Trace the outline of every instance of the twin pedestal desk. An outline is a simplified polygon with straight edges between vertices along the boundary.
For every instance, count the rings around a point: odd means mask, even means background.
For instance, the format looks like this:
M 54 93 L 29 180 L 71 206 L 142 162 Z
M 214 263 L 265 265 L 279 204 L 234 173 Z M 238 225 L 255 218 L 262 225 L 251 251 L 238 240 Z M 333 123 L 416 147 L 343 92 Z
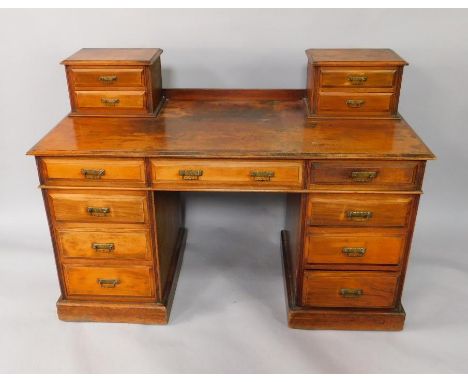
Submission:
M 66 67 L 72 112 L 29 151 L 36 159 L 54 250 L 61 290 L 57 306 L 59 318 L 66 321 L 89 321 L 164 324 L 168 322 L 185 244 L 184 208 L 180 193 L 186 191 L 272 192 L 287 193 L 287 209 L 284 229 L 281 234 L 288 325 L 295 329 L 402 330 L 405 317 L 401 298 L 426 161 L 435 157 L 397 111 L 404 61 L 391 50 L 308 50 L 308 81 L 306 90 L 241 90 L 161 89 L 160 49 L 83 49 L 63 62 Z

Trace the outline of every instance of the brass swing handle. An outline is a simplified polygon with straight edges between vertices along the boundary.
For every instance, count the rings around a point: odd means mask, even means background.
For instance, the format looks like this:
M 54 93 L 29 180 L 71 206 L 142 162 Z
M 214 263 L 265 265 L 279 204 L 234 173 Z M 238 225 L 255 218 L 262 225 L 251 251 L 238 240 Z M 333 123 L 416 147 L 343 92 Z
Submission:
M 120 280 L 118 279 L 102 279 L 98 278 L 97 281 L 99 284 L 101 288 L 115 288 L 119 283 L 120 285 Z
M 342 288 L 341 288 L 339 292 L 342 297 L 349 298 L 356 298 L 360 297 L 364 294 L 363 289 Z
M 350 257 L 362 257 L 364 256 L 366 252 L 366 248 L 362 247 L 343 247 L 342 250 L 342 252 L 345 256 Z
M 373 214 L 371 211 L 346 211 L 346 217 L 351 220 L 360 221 L 368 220 L 372 218 Z
M 275 172 L 273 171 L 251 171 L 250 173 L 250 177 L 251 177 L 256 181 L 271 181 L 271 178 L 275 176 Z
M 203 170 L 199 169 L 182 169 L 178 171 L 179 175 L 180 176 L 181 176 L 183 180 L 198 180 L 203 174 Z
M 368 77 L 364 75 L 352 74 L 350 75 L 348 75 L 347 80 L 353 84 L 354 85 L 361 85 L 365 82 L 367 81 Z
M 114 243 L 92 243 L 91 247 L 97 252 L 112 252 L 115 248 L 115 247 Z
M 107 106 L 115 106 L 120 103 L 120 99 L 116 98 L 101 98 L 101 103 Z
M 346 102 L 347 106 L 351 108 L 358 108 L 362 107 L 365 103 L 365 101 L 363 100 L 355 100 L 347 99 Z
M 87 179 L 101 179 L 101 177 L 105 175 L 105 169 L 81 169 L 81 174 Z
M 115 75 L 102 75 L 104 76 L 99 76 L 99 80 L 106 83 L 110 83 L 116 81 L 117 81 L 118 77 Z
M 102 217 L 107 216 L 110 212 L 110 208 L 106 207 L 87 207 L 87 211 L 89 215 L 93 216 Z
M 355 182 L 369 182 L 376 178 L 378 173 L 377 171 L 352 171 L 350 177 L 351 175 L 351 179 Z

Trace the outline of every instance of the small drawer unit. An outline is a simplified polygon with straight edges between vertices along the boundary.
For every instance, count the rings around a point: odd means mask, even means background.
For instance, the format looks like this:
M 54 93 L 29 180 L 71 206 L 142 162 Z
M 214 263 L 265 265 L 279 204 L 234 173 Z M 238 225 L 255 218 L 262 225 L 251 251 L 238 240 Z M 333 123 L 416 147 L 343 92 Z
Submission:
M 161 65 L 160 59 L 162 49 L 82 49 L 62 62 L 66 69 L 71 106 L 71 115 L 132 116 L 148 116 L 155 115 L 163 103 L 162 90 Z
M 390 49 L 310 49 L 306 51 L 308 59 L 307 82 L 307 101 L 309 116 L 313 117 L 398 118 L 398 104 L 403 68 L 408 63 Z

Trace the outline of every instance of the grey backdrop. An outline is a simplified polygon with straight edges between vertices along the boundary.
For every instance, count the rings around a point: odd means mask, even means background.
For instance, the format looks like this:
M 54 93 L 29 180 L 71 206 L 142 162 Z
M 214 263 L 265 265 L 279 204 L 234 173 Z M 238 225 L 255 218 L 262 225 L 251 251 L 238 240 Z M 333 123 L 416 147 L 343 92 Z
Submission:
M 0 10 L 0 288 L 0 371 L 78 372 L 467 372 L 468 264 L 466 247 L 467 225 L 467 145 L 468 11 L 462 10 Z M 410 63 L 404 74 L 400 107 L 401 112 L 439 158 L 428 165 L 403 301 L 408 315 L 403 333 L 367 332 L 300 331 L 287 329 L 278 239 L 284 216 L 284 195 L 236 194 L 187 194 L 189 239 L 170 323 L 165 327 L 116 324 L 62 323 L 56 319 L 54 304 L 59 292 L 50 240 L 33 158 L 23 154 L 69 111 L 66 79 L 59 61 L 82 47 L 161 47 L 164 87 L 301 88 L 305 86 L 306 47 L 391 47 Z

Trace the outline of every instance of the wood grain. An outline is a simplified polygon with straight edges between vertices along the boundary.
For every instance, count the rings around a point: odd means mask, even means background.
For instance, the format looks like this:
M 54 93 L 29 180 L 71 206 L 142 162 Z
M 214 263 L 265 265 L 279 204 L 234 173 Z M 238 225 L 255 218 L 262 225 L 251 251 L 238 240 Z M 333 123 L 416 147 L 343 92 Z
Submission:
M 178 101 L 169 99 L 158 118 L 99 118 L 85 117 L 64 119 L 29 151 L 29 155 L 60 156 L 166 157 L 205 158 L 226 159 L 230 158 L 307 159 L 354 159 L 417 160 L 434 159 L 434 155 L 404 120 L 358 120 L 340 119 L 313 120 L 305 117 L 303 100 L 291 101 L 254 101 L 246 99 L 242 101 Z

